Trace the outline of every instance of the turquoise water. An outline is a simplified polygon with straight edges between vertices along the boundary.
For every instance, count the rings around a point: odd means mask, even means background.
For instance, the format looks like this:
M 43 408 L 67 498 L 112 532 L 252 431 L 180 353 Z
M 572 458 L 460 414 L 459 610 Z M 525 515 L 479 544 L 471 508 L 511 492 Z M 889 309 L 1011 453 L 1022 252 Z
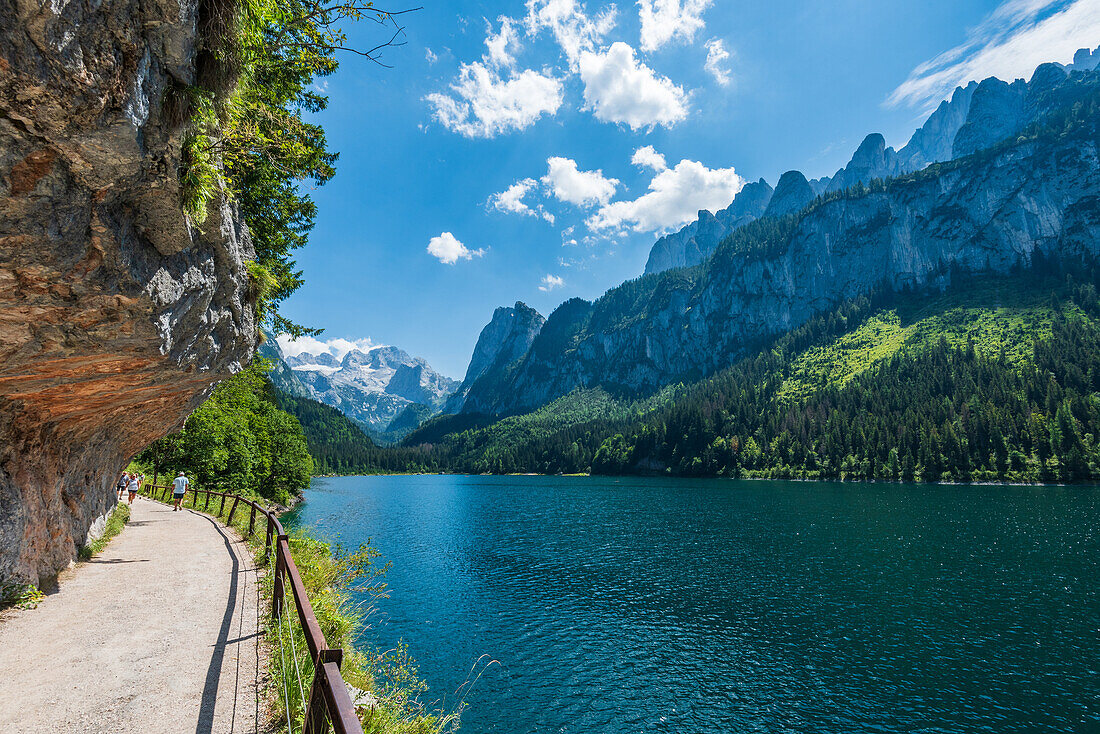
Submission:
M 385 648 L 403 638 L 432 689 L 425 699 L 451 701 L 482 654 L 494 659 L 470 693 L 462 730 L 473 733 L 790 732 L 1100 732 L 1100 488 L 1043 488 L 577 478 L 420 476 L 317 479 L 291 521 L 350 547 L 370 538 L 393 566 L 387 577 L 391 594 L 366 642 Z

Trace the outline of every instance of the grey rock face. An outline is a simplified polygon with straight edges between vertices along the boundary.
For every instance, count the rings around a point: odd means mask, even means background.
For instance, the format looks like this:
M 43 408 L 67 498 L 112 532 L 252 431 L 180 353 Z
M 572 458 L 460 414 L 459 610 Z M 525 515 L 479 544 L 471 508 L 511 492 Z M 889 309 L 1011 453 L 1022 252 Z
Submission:
M 898 154 L 891 147 L 887 147 L 883 136 L 877 132 L 867 136 L 855 153 L 849 164 L 834 175 L 826 188 L 827 191 L 841 191 L 860 183 L 866 184 L 874 180 L 892 177 L 905 172 Z
M 506 381 L 513 368 L 526 354 L 545 323 L 543 316 L 522 302 L 518 302 L 512 307 L 500 307 L 496 309 L 490 322 L 483 329 L 477 342 L 464 380 L 445 405 L 443 412 L 451 414 L 461 412 L 486 412 L 490 406 L 484 404 L 479 396 L 484 395 L 491 396 L 496 387 Z
M 781 176 L 763 217 L 781 217 L 801 210 L 813 200 L 816 195 L 803 174 L 798 171 L 788 171 Z
M 988 147 L 1005 138 L 1022 127 L 1025 117 L 1025 99 L 1027 85 L 1022 79 L 1010 84 L 995 78 L 989 78 L 980 83 L 974 93 L 967 121 L 957 133 L 953 146 L 954 157 L 965 156 Z
M 286 358 L 274 337 L 266 334 L 266 339 L 257 352 L 257 356 L 270 360 L 274 366 L 268 376 L 274 386 L 280 390 L 294 397 L 311 397 L 310 391 L 299 378 L 297 374 L 289 365 Z
M 244 262 L 254 256 L 247 232 L 224 199 L 200 229 L 190 225 L 181 210 L 177 175 L 182 132 L 162 114 L 164 92 L 174 82 L 193 83 L 196 5 L 178 0 L 112 0 L 100 3 L 15 1 L 0 5 L 0 582 L 40 582 L 67 565 L 114 502 L 112 487 L 125 464 L 148 443 L 176 427 L 206 397 L 212 384 L 240 369 L 254 353 L 256 328 Z
M 956 88 L 949 100 L 943 100 L 920 129 L 914 133 L 907 145 L 898 152 L 902 172 L 910 172 L 920 170 L 933 163 L 950 160 L 954 157 L 953 148 L 955 138 L 959 130 L 966 122 L 974 92 L 979 84 L 975 81 L 964 87 Z
M 1094 51 L 1079 49 L 1071 65 L 1045 64 L 1039 67 L 1028 85 L 1021 81 L 1011 84 L 993 78 L 956 88 L 949 100 L 943 101 L 899 152 L 886 146 L 884 138 L 876 133 L 867 136 L 848 164 L 833 176 L 810 180 L 808 184 L 814 196 L 844 190 L 857 184 L 918 171 L 934 163 L 948 161 L 988 147 L 1017 133 L 1046 112 L 1039 101 L 1043 92 L 1063 81 L 1068 73 L 1092 71 L 1100 65 L 1099 47 Z M 720 241 L 737 228 L 762 216 L 768 201 L 766 196 L 759 212 L 738 218 L 700 213 L 700 219 L 657 241 L 651 251 L 645 270 L 646 274 L 699 264 L 712 254 Z M 792 211 L 789 204 L 780 204 L 772 211 Z M 731 208 L 749 191 L 750 184 L 740 193 Z M 761 178 L 759 185 L 768 186 Z
M 714 252 L 720 242 L 734 230 L 758 218 L 764 213 L 774 190 L 761 178 L 760 181 L 746 184 L 734 199 L 730 206 L 714 215 L 705 210 L 699 212 L 699 219 L 677 232 L 659 239 L 652 249 L 645 268 L 645 273 L 650 274 L 680 267 L 690 267 L 703 262 Z
M 645 392 L 680 379 L 695 378 L 723 368 L 769 338 L 800 325 L 816 315 L 885 284 L 895 289 L 942 284 L 952 266 L 963 272 L 1004 272 L 1029 261 L 1037 249 L 1052 257 L 1097 257 L 1100 249 L 1100 123 L 1094 120 L 1088 130 L 1072 139 L 1025 141 L 892 183 L 885 191 L 837 198 L 807 209 L 780 241 L 769 244 L 766 251 L 734 252 L 729 245 L 720 247 L 701 272 L 670 271 L 649 282 L 613 290 L 594 304 L 571 300 L 553 313 L 511 379 L 494 393 L 493 409 L 497 415 L 531 410 L 578 387 L 610 386 Z M 809 188 L 802 177 L 792 188 Z

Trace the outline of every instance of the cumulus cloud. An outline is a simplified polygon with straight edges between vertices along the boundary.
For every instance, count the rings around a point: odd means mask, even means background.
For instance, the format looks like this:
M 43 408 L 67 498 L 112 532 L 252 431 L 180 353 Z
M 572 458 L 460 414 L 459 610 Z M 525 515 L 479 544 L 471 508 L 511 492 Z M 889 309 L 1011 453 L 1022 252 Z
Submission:
M 486 52 L 480 61 L 462 64 L 457 77 L 451 84 L 449 93 L 435 92 L 424 97 L 433 109 L 433 117 L 451 131 L 473 138 L 490 138 L 503 133 L 527 128 L 545 114 L 555 115 L 563 102 L 563 87 L 561 81 L 548 72 L 529 69 L 517 72 L 514 68 L 514 52 L 519 48 L 518 33 L 514 20 L 501 16 L 499 32 L 493 33 L 491 24 L 487 33 Z
M 633 165 L 645 168 L 649 168 L 658 173 L 667 169 L 667 163 L 665 157 L 661 154 L 657 152 L 653 146 L 647 145 L 636 150 L 632 157 L 631 162 Z
M 320 340 L 310 336 L 294 339 L 288 335 L 284 334 L 277 337 L 276 341 L 283 354 L 287 357 L 295 357 L 305 354 L 317 356 L 326 353 L 331 355 L 340 361 L 348 353 L 352 351 L 361 351 L 365 352 L 377 346 L 368 338 L 356 340 L 350 340 L 342 338 L 336 338 L 328 340 Z
M 641 48 L 645 51 L 653 51 L 675 39 L 689 43 L 694 39 L 695 34 L 705 26 L 702 16 L 713 0 L 639 0 L 639 14 L 641 25 Z
M 489 138 L 505 132 L 526 129 L 544 114 L 555 115 L 563 101 L 562 82 L 548 74 L 527 70 L 502 78 L 499 73 L 478 62 L 461 66 L 458 79 L 450 86 L 453 94 L 431 93 L 425 98 L 432 106 L 435 119 L 452 131 L 473 138 L 478 137 Z
M 541 203 L 532 208 L 524 200 L 530 191 L 538 185 L 534 179 L 528 178 L 516 182 L 504 191 L 491 196 L 488 203 L 493 208 L 501 212 L 540 217 L 552 225 L 556 222 L 554 215 L 546 211 Z
M 578 62 L 579 73 L 584 84 L 585 107 L 592 110 L 600 121 L 628 124 L 633 130 L 661 125 L 669 127 L 687 117 L 688 100 L 684 90 L 665 77 L 659 76 L 645 64 L 638 61 L 633 48 L 622 42 L 617 42 L 604 52 L 583 51 Z
M 575 160 L 559 157 L 552 157 L 547 160 L 548 173 L 540 180 L 554 196 L 561 201 L 584 207 L 606 204 L 616 192 L 619 183 L 617 179 L 604 177 L 602 170 L 588 171 L 580 171 Z
M 1100 38 L 1100 3 L 1096 0 L 1006 0 L 969 33 L 965 42 L 917 66 L 905 81 L 894 90 L 886 102 L 892 106 L 906 105 L 931 109 L 957 86 L 994 76 L 1006 81 L 1030 77 L 1036 66 L 1049 61 L 1069 63 L 1077 49 L 1085 47 L 1094 48 Z
M 576 69 L 581 52 L 594 50 L 614 27 L 616 22 L 616 7 L 612 5 L 593 17 L 589 17 L 584 4 L 571 0 L 527 0 L 526 6 L 527 12 L 524 22 L 528 34 L 533 37 L 546 29 L 552 34 L 572 68 Z
M 518 32 L 515 21 L 502 15 L 499 19 L 500 25 L 500 30 L 494 34 L 490 23 L 487 31 L 485 60 L 494 67 L 509 67 L 514 65 L 515 61 L 514 55 L 520 48 Z
M 715 80 L 720 86 L 729 86 L 732 80 L 728 65 L 731 55 L 721 39 L 714 39 L 705 43 L 708 53 L 704 68 Z
M 614 202 L 604 205 L 585 222 L 591 230 L 607 233 L 615 233 L 630 230 L 638 232 L 658 232 L 667 231 L 694 220 L 701 209 L 715 211 L 727 207 L 746 182 L 733 168 L 711 169 L 696 161 L 682 160 L 674 168 L 658 172 L 650 183 L 648 192 L 635 200 Z
M 542 278 L 539 290 L 544 292 L 548 292 L 565 285 L 565 282 L 563 278 L 551 274 L 547 274 Z
M 486 253 L 485 249 L 471 250 L 462 243 L 450 232 L 444 232 L 439 236 L 431 238 L 427 248 L 427 252 L 444 264 L 454 264 L 460 259 L 470 260 L 474 257 L 481 257 Z

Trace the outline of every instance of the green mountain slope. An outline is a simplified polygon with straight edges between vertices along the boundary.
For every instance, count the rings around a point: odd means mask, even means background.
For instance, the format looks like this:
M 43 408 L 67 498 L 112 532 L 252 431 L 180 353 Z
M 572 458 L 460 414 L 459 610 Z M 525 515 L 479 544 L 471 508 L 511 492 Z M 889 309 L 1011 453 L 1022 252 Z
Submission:
M 422 449 L 385 449 L 380 447 L 353 421 L 337 409 L 309 398 L 297 397 L 275 388 L 276 397 L 280 408 L 297 418 L 301 425 L 317 474 L 364 474 L 432 470 L 435 465 Z
M 483 417 L 459 416 L 435 419 L 406 438 L 406 447 L 420 443 L 436 467 L 469 472 L 545 472 L 660 473 L 699 475 L 967 480 L 1076 481 L 1100 477 L 1100 311 L 1094 269 L 1067 274 L 1041 262 L 1034 271 L 1003 278 L 954 278 L 959 285 L 941 294 L 899 294 L 857 299 L 779 338 L 756 355 L 691 386 L 672 386 L 645 400 L 619 399 L 601 390 L 576 391 L 536 411 L 491 423 Z

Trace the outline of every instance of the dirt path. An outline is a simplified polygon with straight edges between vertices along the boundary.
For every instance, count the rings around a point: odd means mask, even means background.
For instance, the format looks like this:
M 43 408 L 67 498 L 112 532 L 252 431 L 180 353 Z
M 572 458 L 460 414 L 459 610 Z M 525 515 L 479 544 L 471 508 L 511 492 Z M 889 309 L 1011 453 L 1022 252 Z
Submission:
M 101 555 L 61 576 L 58 592 L 49 596 L 33 610 L 16 612 L 0 622 L 0 731 L 105 733 L 140 732 L 252 733 L 261 731 L 262 702 L 257 681 L 262 673 L 256 572 L 245 544 L 212 519 L 190 511 L 179 512 L 140 497 L 135 500 L 130 523 Z

